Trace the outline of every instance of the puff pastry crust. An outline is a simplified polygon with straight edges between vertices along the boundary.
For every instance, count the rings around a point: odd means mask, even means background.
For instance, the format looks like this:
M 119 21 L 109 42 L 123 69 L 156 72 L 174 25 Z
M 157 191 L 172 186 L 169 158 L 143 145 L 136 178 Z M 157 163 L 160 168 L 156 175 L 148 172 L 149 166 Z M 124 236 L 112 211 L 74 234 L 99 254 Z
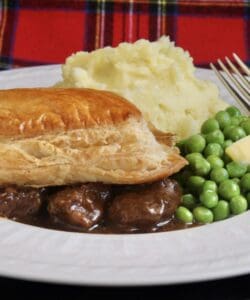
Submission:
M 149 129 L 148 125 L 137 108 L 122 97 L 110 92 L 87 89 L 36 88 L 34 89 L 16 89 L 0 91 L 0 185 L 13 184 L 39 187 L 43 186 L 64 185 L 82 182 L 100 182 L 116 184 L 133 184 L 150 182 L 172 174 L 178 171 L 188 162 L 180 156 L 178 150 L 173 145 L 173 135 L 160 133 Z

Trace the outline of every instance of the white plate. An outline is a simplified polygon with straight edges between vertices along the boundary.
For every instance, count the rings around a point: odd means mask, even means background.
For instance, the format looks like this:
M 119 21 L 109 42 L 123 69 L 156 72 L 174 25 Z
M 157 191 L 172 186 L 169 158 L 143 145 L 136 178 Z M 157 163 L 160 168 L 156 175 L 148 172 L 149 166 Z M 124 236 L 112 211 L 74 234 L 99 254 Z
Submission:
M 191 229 L 162 233 L 130 235 L 108 235 L 73 233 L 44 229 L 16 223 L 5 219 L 0 219 L 0 275 L 40 281 L 63 283 L 98 285 L 126 285 L 167 284 L 199 281 L 249 273 L 250 269 L 250 211 L 239 216 L 209 225 Z M 60 79 L 60 66 L 45 66 L 0 72 L 0 88 L 43 86 L 52 85 Z M 218 82 L 211 71 L 199 69 L 197 73 L 200 77 Z M 228 95 L 223 91 L 222 96 L 229 101 Z

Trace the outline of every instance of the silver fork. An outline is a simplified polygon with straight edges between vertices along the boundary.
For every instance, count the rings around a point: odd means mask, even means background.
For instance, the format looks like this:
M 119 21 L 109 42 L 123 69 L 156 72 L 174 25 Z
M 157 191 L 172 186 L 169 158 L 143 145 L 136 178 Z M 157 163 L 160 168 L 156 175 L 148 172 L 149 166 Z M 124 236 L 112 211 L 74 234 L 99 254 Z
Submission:
M 242 111 L 247 115 L 250 115 L 250 82 L 248 76 L 250 76 L 250 70 L 237 55 L 233 52 L 233 56 L 238 66 L 237 68 L 234 63 L 227 57 L 225 57 L 226 62 L 228 66 L 226 66 L 219 58 L 217 61 L 223 72 L 216 68 L 214 64 L 210 63 L 211 68 L 225 87 L 234 98 L 237 102 Z

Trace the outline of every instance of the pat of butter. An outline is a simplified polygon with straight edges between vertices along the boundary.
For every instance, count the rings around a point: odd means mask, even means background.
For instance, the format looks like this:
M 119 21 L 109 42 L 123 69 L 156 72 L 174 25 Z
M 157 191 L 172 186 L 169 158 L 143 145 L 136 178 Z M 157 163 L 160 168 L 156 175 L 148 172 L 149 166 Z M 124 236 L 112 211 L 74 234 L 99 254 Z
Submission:
M 226 154 L 234 161 L 243 163 L 250 164 L 250 135 L 246 137 L 239 140 L 231 145 L 225 149 Z

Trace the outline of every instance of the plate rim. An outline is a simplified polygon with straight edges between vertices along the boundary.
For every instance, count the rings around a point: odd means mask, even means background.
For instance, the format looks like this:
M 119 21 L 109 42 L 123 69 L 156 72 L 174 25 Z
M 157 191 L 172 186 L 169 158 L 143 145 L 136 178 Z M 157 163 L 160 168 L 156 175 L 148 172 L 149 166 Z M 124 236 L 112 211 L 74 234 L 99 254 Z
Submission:
M 229 270 L 214 272 L 207 274 L 206 273 L 199 276 L 196 274 L 190 277 L 183 277 L 181 280 L 162 277 L 162 280 L 147 277 L 142 280 L 133 280 L 129 279 L 126 281 L 122 281 L 118 278 L 114 281 L 110 282 L 108 278 L 103 281 L 83 278 L 68 278 L 68 279 L 60 277 L 52 276 L 51 277 L 39 274 L 35 274 L 35 270 L 33 273 L 27 269 L 25 272 L 15 272 L 11 269 L 4 269 L 1 263 L 0 268 L 0 276 L 5 276 L 11 278 L 30 280 L 40 282 L 46 282 L 62 284 L 68 284 L 98 286 L 137 286 L 154 285 L 183 284 L 181 283 L 197 282 L 229 277 L 239 275 L 247 274 L 250 272 L 250 268 L 246 265 L 241 267 L 233 272 Z M 57 73 L 61 68 L 60 64 L 55 65 L 51 65 L 35 66 L 1 71 L 2 77 L 0 75 L 0 87 L 2 79 L 4 82 L 3 77 L 14 77 L 23 76 L 23 74 L 38 73 L 48 71 L 52 73 L 56 71 Z M 3 224 L 13 224 L 9 227 L 17 227 L 26 231 L 33 231 L 34 227 L 29 225 L 21 224 L 8 220 L 0 219 L 0 236 L 1 238 Z M 132 236 L 128 234 L 123 234 L 121 240 L 126 240 L 129 236 L 129 239 L 136 239 L 135 237 L 141 236 L 146 237 L 155 236 L 176 235 L 177 230 L 173 232 L 142 234 L 137 234 Z M 238 218 L 245 219 L 248 214 L 250 217 L 250 211 L 241 216 L 237 216 L 238 220 L 228 220 L 220 222 L 220 227 L 227 227 L 226 222 L 241 223 Z M 211 70 L 203 68 L 196 68 L 197 71 L 205 74 L 212 74 Z M 112 239 L 117 240 L 122 236 L 113 234 L 103 238 L 109 240 Z M 185 229 L 185 232 L 190 231 L 194 233 L 188 235 L 195 235 L 196 229 L 199 231 L 200 229 L 196 228 Z M 77 233 L 65 233 L 70 236 L 74 235 L 89 236 L 89 234 Z M 38 228 L 38 231 L 43 231 L 51 232 L 51 230 Z M 105 236 L 96 233 L 95 236 L 100 238 Z M 217 226 L 217 224 L 212 224 L 208 226 Z M 33 261 L 32 264 L 35 268 L 35 264 Z M 0 261 L 4 258 L 0 256 Z M 57 234 L 59 232 L 54 230 Z M 249 257 L 249 263 L 250 261 L 250 255 Z M 225 225 L 221 224 L 224 222 Z

